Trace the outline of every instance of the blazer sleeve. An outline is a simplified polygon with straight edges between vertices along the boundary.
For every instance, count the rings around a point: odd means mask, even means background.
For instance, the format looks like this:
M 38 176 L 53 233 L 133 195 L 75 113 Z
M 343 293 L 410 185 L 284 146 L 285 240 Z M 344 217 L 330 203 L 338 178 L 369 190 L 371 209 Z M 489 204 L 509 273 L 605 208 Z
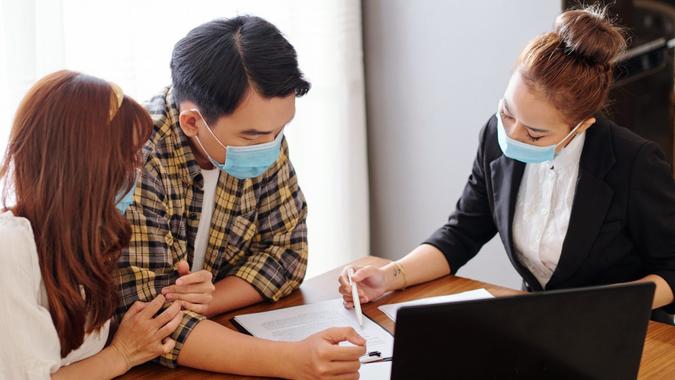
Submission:
M 444 255 L 451 269 L 451 273 L 455 273 L 465 264 L 478 253 L 482 246 L 490 240 L 497 232 L 488 198 L 489 194 L 486 182 L 486 166 L 485 143 L 486 136 L 492 135 L 488 132 L 489 124 L 481 130 L 478 150 L 473 165 L 472 170 L 461 196 L 457 202 L 455 211 L 449 217 L 447 223 L 433 233 L 423 244 L 429 244 L 439 249 Z
M 653 142 L 646 142 L 641 148 L 633 165 L 628 211 L 629 215 L 629 228 L 631 236 L 638 250 L 642 256 L 648 273 L 658 275 L 664 279 L 675 293 L 675 182 L 673 178 L 671 169 L 660 149 Z M 671 313 L 675 310 L 675 303 L 668 306 Z

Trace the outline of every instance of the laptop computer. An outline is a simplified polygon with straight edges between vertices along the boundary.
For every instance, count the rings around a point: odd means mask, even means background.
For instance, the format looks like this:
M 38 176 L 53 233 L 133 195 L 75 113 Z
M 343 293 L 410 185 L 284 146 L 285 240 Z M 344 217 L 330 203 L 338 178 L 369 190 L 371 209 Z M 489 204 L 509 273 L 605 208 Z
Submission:
M 508 297 L 452 303 L 406 307 L 400 309 L 397 314 L 391 379 L 635 379 L 638 373 L 655 287 L 653 283 L 641 283 L 551 291 Z

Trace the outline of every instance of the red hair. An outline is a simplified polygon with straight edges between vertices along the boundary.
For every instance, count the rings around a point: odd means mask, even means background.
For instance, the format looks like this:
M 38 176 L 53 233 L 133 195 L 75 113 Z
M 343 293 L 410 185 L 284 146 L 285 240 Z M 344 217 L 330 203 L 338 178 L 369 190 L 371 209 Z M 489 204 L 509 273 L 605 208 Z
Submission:
M 69 71 L 60 71 L 43 77 L 28 91 L 15 116 L 9 143 L 0 172 L 5 184 L 3 200 L 6 204 L 9 192 L 14 191 L 16 202 L 13 213 L 30 221 L 34 234 L 43 282 L 46 288 L 51 316 L 60 340 L 62 358 L 81 345 L 85 334 L 99 329 L 113 314 L 118 301 L 113 276 L 120 250 L 128 244 L 131 233 L 130 225 L 115 207 L 118 194 L 133 187 L 136 169 L 140 164 L 139 151 L 151 132 L 152 120 L 143 107 L 128 97 L 118 100 L 110 83 L 97 78 Z
M 605 106 L 613 75 L 613 61 L 626 49 L 626 42 L 622 30 L 606 18 L 605 8 L 592 7 L 584 9 L 565 11 L 556 18 L 554 31 L 539 36 L 530 42 L 518 59 L 517 70 L 531 87 L 545 95 L 548 99 L 565 117 L 569 123 L 573 125 L 601 110 Z

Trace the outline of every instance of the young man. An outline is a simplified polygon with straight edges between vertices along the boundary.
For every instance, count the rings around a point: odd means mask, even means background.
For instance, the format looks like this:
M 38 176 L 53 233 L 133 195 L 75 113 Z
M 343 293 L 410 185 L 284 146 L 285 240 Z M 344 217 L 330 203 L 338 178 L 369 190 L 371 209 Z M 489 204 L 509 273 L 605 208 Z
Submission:
M 295 98 L 306 94 L 310 87 L 298 68 L 295 50 L 273 25 L 259 18 L 246 16 L 212 21 L 195 28 L 176 44 L 171 60 L 172 84 L 149 102 L 148 107 L 154 121 L 154 132 L 144 147 L 145 165 L 132 204 L 125 214 L 132 227 L 131 243 L 120 259 L 121 312 L 138 300 L 146 302 L 161 292 L 169 302 L 181 302 L 186 314 L 172 337 L 176 342 L 174 350 L 158 358 L 161 364 L 172 367 L 178 364 L 209 370 L 254 375 L 290 377 L 317 376 L 319 367 L 328 376 L 355 376 L 359 366 L 358 357 L 364 352 L 363 341 L 352 329 L 328 330 L 298 343 L 279 343 L 260 340 L 230 330 L 204 318 L 265 300 L 275 301 L 298 288 L 304 277 L 307 261 L 306 204 L 288 155 L 287 143 L 282 133 L 295 114 Z M 336 344 L 345 339 L 358 347 L 340 347 Z

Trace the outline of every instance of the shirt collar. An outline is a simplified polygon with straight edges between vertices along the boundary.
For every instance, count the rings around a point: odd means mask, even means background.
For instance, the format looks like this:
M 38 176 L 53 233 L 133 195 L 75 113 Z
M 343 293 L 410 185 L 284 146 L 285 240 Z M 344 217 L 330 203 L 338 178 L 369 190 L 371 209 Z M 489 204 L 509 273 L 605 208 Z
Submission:
M 553 168 L 564 168 L 572 166 L 579 166 L 580 158 L 582 153 L 586 135 L 585 132 L 583 132 L 572 139 L 570 143 L 559 152 L 552 162 Z

